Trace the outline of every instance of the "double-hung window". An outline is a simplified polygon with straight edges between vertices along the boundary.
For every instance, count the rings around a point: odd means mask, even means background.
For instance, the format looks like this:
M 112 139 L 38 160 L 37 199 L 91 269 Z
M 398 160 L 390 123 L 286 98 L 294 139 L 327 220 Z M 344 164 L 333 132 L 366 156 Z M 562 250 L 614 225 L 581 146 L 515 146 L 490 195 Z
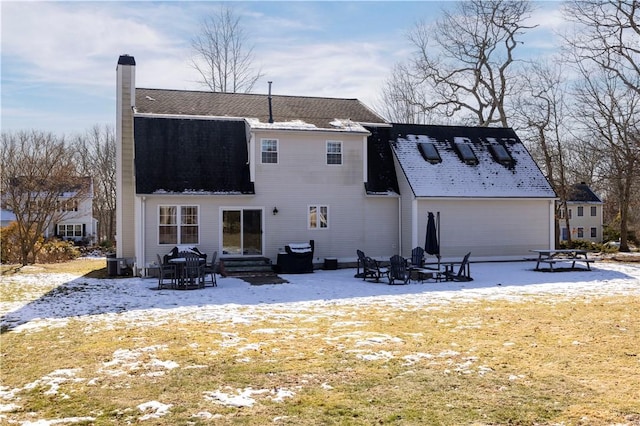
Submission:
M 591 227 L 590 232 L 591 239 L 592 238 L 597 238 L 597 228 L 595 227 Z
M 327 141 L 326 146 L 326 160 L 328 165 L 342 165 L 342 141 Z
M 198 206 L 168 206 L 159 206 L 159 229 L 159 244 L 171 244 L 175 245 L 182 244 L 199 244 L 199 210 Z
M 593 218 L 594 217 L 597 215 L 597 210 L 596 206 L 591 206 L 590 209 L 590 214 Z
M 278 164 L 278 139 L 261 139 L 261 162 L 264 164 Z
M 577 237 L 580 238 L 584 238 L 584 228 L 582 227 L 578 227 L 577 230 Z
M 328 213 L 329 208 L 325 205 L 310 205 L 308 208 L 308 225 L 309 229 L 328 229 L 328 222 L 329 218 Z
M 580 218 L 581 217 L 584 215 L 584 207 L 582 206 L 578 206 L 577 209 L 577 214 Z
M 58 235 L 63 238 L 82 237 L 83 235 L 83 228 L 82 224 L 58 224 Z

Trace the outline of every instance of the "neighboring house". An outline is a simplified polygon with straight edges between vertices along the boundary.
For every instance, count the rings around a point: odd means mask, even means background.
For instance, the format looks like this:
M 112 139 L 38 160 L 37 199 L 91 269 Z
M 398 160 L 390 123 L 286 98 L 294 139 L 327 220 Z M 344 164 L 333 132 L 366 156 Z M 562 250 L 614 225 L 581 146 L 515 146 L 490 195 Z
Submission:
M 560 210 L 560 241 L 567 241 L 570 231 L 572 240 L 583 240 L 600 243 L 603 241 L 603 202 L 591 189 L 585 182 L 571 186 L 566 199 L 569 221 L 569 229 L 567 226 L 564 208 Z
M 61 193 L 58 200 L 59 206 L 55 221 L 49 229 L 47 236 L 55 235 L 57 237 L 66 240 L 81 241 L 85 240 L 93 242 L 95 240 L 97 232 L 97 220 L 93 218 L 93 182 L 91 177 L 79 177 L 77 188 L 70 188 L 65 192 Z
M 474 259 L 522 258 L 531 249 L 552 247 L 555 194 L 512 129 L 392 125 L 356 99 L 345 99 L 145 89 L 135 87 L 135 59 L 130 56 L 120 56 L 117 71 L 117 257 L 135 257 L 138 270 L 178 245 L 198 247 L 204 253 L 218 252 L 220 257 L 263 256 L 274 261 L 287 244 L 315 241 L 314 263 L 322 263 L 328 256 L 341 262 L 355 262 L 357 248 L 374 257 L 387 258 L 394 254 L 409 255 L 413 247 L 424 244 L 427 211 L 440 212 L 442 255 L 455 261 L 471 250 Z M 430 163 L 421 155 L 418 141 L 433 143 L 442 161 Z M 477 163 L 464 162 L 453 151 L 458 140 L 477 154 Z M 494 142 L 502 147 L 495 160 L 490 154 Z
M 70 185 L 57 194 L 57 199 L 46 197 L 56 202 L 57 208 L 52 213 L 49 209 L 47 213 L 51 212 L 51 215 L 47 215 L 51 222 L 44 232 L 44 237 L 57 237 L 66 240 L 81 241 L 86 240 L 91 241 L 95 239 L 97 228 L 97 220 L 93 218 L 92 214 L 93 210 L 93 185 L 91 177 L 80 177 L 73 179 L 74 183 Z M 3 209 L 2 226 L 5 227 L 5 211 Z M 15 221 L 16 215 L 10 211 L 6 211 Z M 38 195 L 33 195 L 33 202 L 38 203 Z M 40 218 L 40 214 L 34 211 L 34 217 Z M 20 181 L 19 177 L 16 182 Z

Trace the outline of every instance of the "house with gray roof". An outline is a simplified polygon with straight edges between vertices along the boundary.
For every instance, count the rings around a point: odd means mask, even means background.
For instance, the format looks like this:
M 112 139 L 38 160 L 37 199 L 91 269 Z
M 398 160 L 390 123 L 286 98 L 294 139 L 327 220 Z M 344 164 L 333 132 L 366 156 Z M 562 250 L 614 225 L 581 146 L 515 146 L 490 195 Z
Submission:
M 409 257 L 412 247 L 423 246 L 427 212 L 439 212 L 442 255 L 445 259 L 458 260 L 470 250 L 474 259 L 520 258 L 533 249 L 553 246 L 553 210 L 555 194 L 512 129 L 396 125 L 388 122 L 357 99 L 224 93 L 135 88 L 135 59 L 121 55 L 117 69 L 117 257 L 133 257 L 139 270 L 177 245 L 196 247 L 203 253 L 218 252 L 219 257 L 266 257 L 274 263 L 288 244 L 314 241 L 314 264 L 322 264 L 325 258 L 336 258 L 340 264 L 355 262 L 357 248 L 370 256 L 385 259 L 397 253 Z M 460 150 L 475 155 L 475 160 L 460 155 Z

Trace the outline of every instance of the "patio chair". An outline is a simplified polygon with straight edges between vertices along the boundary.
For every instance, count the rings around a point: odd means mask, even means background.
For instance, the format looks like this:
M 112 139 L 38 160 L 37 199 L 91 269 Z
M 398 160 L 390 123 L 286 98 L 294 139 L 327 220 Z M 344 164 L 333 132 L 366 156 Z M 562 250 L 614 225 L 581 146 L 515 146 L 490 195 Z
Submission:
M 369 278 L 373 279 L 378 283 L 382 277 L 389 277 L 389 268 L 382 266 L 380 262 L 370 257 L 366 256 L 364 262 L 364 279 Z
M 424 249 L 418 246 L 413 249 L 411 253 L 411 268 L 422 268 L 424 265 L 424 260 L 425 262 L 424 255 Z
M 213 287 L 217 287 L 216 270 L 216 262 L 218 253 L 219 252 L 215 251 L 212 256 L 210 263 L 205 263 L 204 268 L 204 273 L 203 284 L 206 285 L 206 280 L 207 276 L 212 277 L 210 281 Z
M 462 261 L 460 262 L 460 266 L 457 273 L 453 272 L 454 265 L 458 263 L 449 263 L 446 268 L 446 271 L 441 274 L 445 277 L 446 281 L 466 282 L 474 280 L 470 275 L 469 258 L 471 253 L 467 253 L 464 257 Z
M 189 252 L 182 252 L 179 256 L 185 258 L 185 261 L 183 269 L 183 279 L 186 287 L 191 286 L 196 286 L 199 288 L 204 288 L 204 263 L 199 255 Z
M 390 258 L 390 270 L 388 276 L 390 286 L 394 284 L 396 280 L 401 281 L 403 285 L 408 283 L 410 279 L 410 271 L 407 264 L 407 260 L 402 257 L 398 255 L 395 255 Z
M 158 280 L 158 289 L 161 289 L 168 285 L 168 288 L 174 288 L 176 284 L 177 276 L 176 269 L 175 265 L 164 263 L 163 264 L 163 260 L 159 254 L 157 254 L 157 259 L 159 267 Z

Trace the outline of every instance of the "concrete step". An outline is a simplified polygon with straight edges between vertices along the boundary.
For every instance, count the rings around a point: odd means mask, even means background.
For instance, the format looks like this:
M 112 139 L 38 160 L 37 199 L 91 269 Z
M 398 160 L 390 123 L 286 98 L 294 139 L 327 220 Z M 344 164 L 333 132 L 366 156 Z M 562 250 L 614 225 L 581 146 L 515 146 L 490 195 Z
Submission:
M 239 275 L 269 273 L 273 273 L 272 265 L 270 259 L 262 257 L 257 258 L 251 257 L 253 258 L 224 258 L 220 259 L 224 264 L 225 273 L 230 276 Z

